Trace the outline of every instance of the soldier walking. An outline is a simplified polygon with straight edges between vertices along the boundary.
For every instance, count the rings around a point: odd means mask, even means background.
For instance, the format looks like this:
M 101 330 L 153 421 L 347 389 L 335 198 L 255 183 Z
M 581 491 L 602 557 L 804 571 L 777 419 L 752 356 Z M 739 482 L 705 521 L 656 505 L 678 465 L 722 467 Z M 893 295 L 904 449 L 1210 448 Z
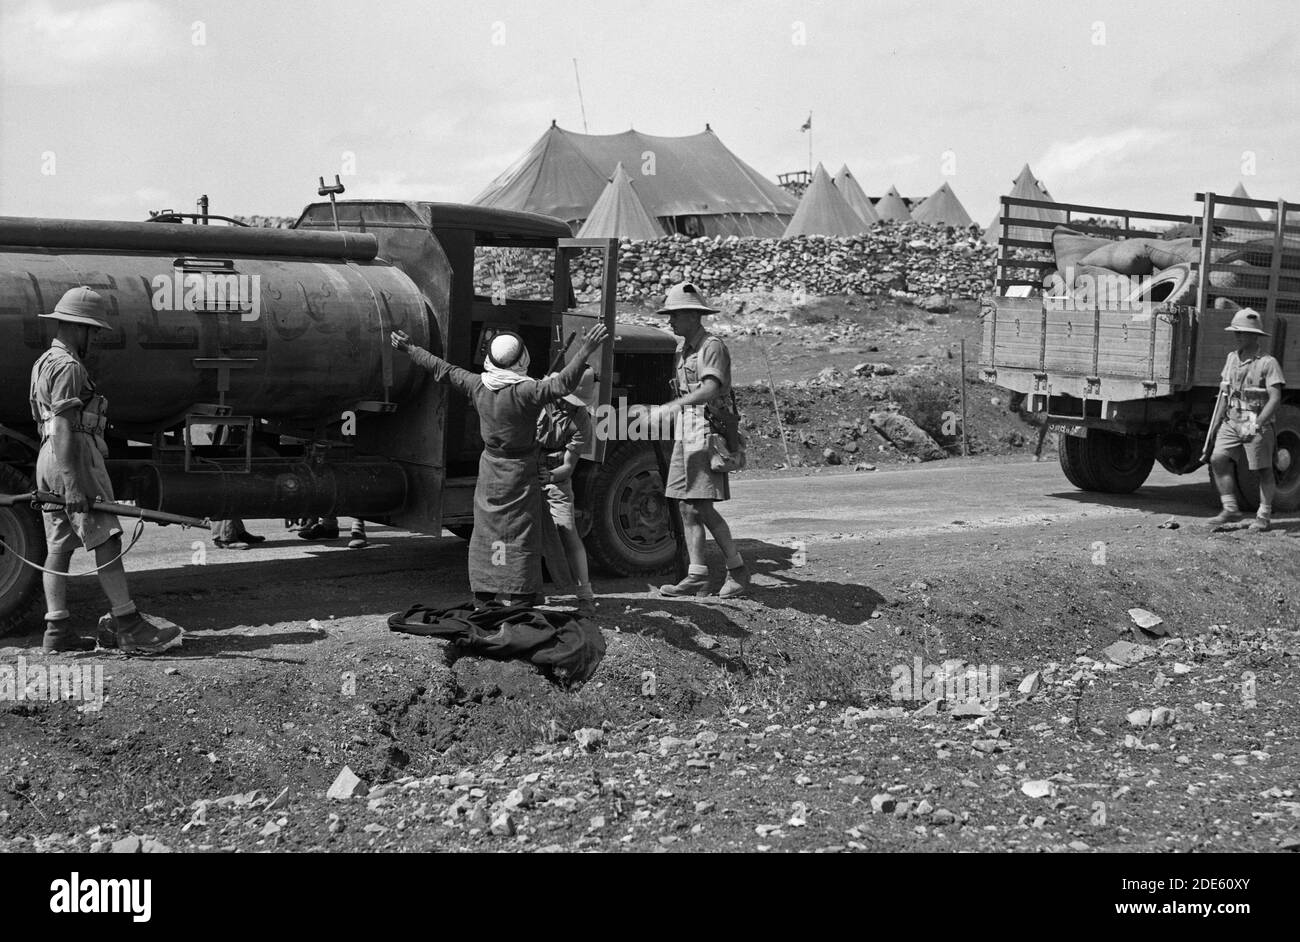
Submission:
M 726 397 L 731 388 L 730 355 L 723 341 L 703 328 L 702 316 L 715 314 L 693 283 L 685 282 L 670 288 L 664 306 L 656 313 L 668 315 L 670 328 L 682 340 L 675 357 L 676 398 L 657 408 L 655 426 L 660 412 L 677 413 L 674 445 L 665 486 L 665 497 L 679 501 L 689 561 L 688 576 L 677 584 L 661 586 L 661 592 L 668 596 L 709 595 L 709 571 L 705 558 L 706 529 L 713 536 L 724 556 L 727 575 L 718 596 L 735 597 L 748 593 L 751 578 L 726 523 L 715 504 L 730 499 L 728 473 L 712 470 L 709 413 L 719 415 L 730 410 Z
M 1221 394 L 1227 396 L 1227 410 L 1218 431 L 1210 461 L 1222 506 L 1220 513 L 1209 522 L 1217 527 L 1241 519 L 1233 464 L 1245 461 L 1259 479 L 1259 508 L 1249 530 L 1260 532 L 1269 530 L 1276 482 L 1273 466 L 1276 437 L 1274 422 L 1285 382 L 1280 366 L 1275 358 L 1261 352 L 1261 338 L 1269 335 L 1263 330 L 1261 316 L 1251 308 L 1244 308 L 1236 313 L 1226 330 L 1234 333 L 1238 350 L 1228 354 L 1221 378 Z
M 66 596 L 67 574 L 74 549 L 80 546 L 94 553 L 99 582 L 110 603 L 113 631 L 99 640 L 126 653 L 155 654 L 181 644 L 181 631 L 174 626 L 158 627 L 143 619 L 131 598 L 122 561 L 122 530 L 116 515 L 92 510 L 94 501 L 113 501 L 113 490 L 104 459 L 108 451 L 104 436 L 107 425 L 107 400 L 97 392 L 85 365 L 93 332 L 113 329 L 104 319 L 104 299 L 87 286 L 66 291 L 52 313 L 39 315 L 59 322 L 55 339 L 33 367 L 30 386 L 31 411 L 39 429 L 41 443 L 36 468 L 36 489 L 63 497 L 63 504 L 46 506 L 42 515 L 47 546 L 43 584 L 47 609 L 42 651 L 49 653 L 94 648 L 95 638 L 81 636 L 71 628 Z

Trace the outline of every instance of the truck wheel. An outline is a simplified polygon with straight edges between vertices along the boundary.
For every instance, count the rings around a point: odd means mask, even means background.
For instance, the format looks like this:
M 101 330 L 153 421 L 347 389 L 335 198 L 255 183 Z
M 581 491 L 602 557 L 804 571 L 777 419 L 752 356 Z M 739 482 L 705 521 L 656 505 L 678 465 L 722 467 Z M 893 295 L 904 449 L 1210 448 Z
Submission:
M 1280 407 L 1275 419 L 1277 445 L 1274 457 L 1274 469 L 1277 485 L 1273 508 L 1276 512 L 1286 512 L 1300 510 L 1300 407 L 1285 405 Z M 1259 502 L 1258 476 L 1242 462 L 1235 467 L 1239 506 L 1248 511 L 1257 510 Z
M 1152 436 L 1130 436 L 1089 428 L 1087 438 L 1060 435 L 1058 454 L 1062 469 L 1071 483 L 1082 490 L 1109 493 L 1131 493 L 1143 484 L 1154 466 L 1156 450 L 1156 438 Z
M 622 576 L 651 574 L 667 570 L 675 560 L 676 548 L 661 478 L 652 446 L 643 442 L 626 442 L 613 449 L 590 479 L 589 503 L 593 526 L 584 541 L 592 560 L 605 571 Z
M 43 562 L 46 551 L 44 531 L 38 512 L 28 505 L 17 505 L 10 507 L 0 507 L 0 636 L 34 627 L 33 619 L 38 605 L 43 603 L 40 573 L 18 561 L 16 554 L 36 562 Z M 34 486 L 32 481 L 12 467 L 0 464 L 0 493 L 28 493 Z

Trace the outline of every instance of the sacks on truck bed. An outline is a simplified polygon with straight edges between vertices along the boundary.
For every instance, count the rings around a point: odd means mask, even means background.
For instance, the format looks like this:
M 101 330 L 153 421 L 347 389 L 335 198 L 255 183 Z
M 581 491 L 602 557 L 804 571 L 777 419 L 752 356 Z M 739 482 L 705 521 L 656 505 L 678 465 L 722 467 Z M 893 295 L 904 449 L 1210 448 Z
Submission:
M 1100 248 L 1110 244 L 1110 240 L 1086 235 L 1063 226 L 1058 226 L 1053 231 L 1051 240 L 1058 272 L 1064 273 L 1073 268 L 1078 268 L 1085 256 Z

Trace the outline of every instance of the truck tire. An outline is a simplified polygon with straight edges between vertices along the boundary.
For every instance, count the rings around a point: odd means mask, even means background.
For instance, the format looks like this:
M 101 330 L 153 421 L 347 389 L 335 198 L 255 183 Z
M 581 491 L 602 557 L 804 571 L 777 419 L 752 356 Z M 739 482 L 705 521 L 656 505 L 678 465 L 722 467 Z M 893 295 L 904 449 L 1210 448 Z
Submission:
M 591 477 L 588 505 L 591 509 L 592 527 L 584 541 L 592 561 L 604 571 L 621 576 L 644 575 L 666 571 L 674 564 L 676 549 L 664 491 L 653 448 L 648 442 L 624 442 L 611 449 L 604 462 Z
M 1300 406 L 1283 405 L 1279 409 L 1275 419 L 1277 449 L 1274 456 L 1274 469 L 1277 482 L 1277 489 L 1273 506 L 1274 512 L 1287 512 L 1300 510 Z M 1254 512 L 1259 506 L 1258 476 L 1242 462 L 1235 466 L 1239 506 L 1244 510 Z
M 44 562 L 46 548 L 43 525 L 38 512 L 29 505 L 0 507 L 0 582 L 0 637 L 26 629 L 34 629 L 37 607 L 43 603 L 40 573 L 19 561 L 15 553 L 35 562 Z M 21 493 L 31 491 L 34 486 L 31 480 L 12 467 L 0 464 L 0 493 Z
M 1154 466 L 1156 450 L 1156 438 L 1152 436 L 1131 436 L 1089 428 L 1086 439 L 1060 434 L 1058 453 L 1060 464 L 1068 480 L 1081 490 L 1119 494 L 1132 492 L 1144 483 Z

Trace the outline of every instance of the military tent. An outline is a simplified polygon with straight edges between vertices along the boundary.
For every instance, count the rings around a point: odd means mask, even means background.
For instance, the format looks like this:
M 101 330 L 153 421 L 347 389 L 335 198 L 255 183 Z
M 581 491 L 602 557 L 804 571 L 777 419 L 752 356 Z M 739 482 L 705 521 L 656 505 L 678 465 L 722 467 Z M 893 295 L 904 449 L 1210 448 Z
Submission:
M 796 199 L 734 155 L 709 128 L 698 134 L 681 137 L 653 136 L 631 130 L 613 135 L 578 134 L 553 124 L 525 154 L 472 200 L 476 205 L 544 213 L 573 224 L 587 219 L 619 162 L 629 169 L 639 197 L 649 213 L 663 224 L 666 231 L 697 235 L 780 236 L 796 207 Z
M 585 238 L 625 238 L 643 240 L 660 238 L 665 235 L 664 230 L 649 213 L 637 195 L 636 190 L 620 161 L 608 184 L 576 235 Z
M 1263 221 L 1263 217 L 1256 208 L 1248 206 L 1237 206 L 1221 204 L 1217 204 L 1214 211 L 1215 219 L 1257 222 Z M 1240 181 L 1230 196 L 1235 198 L 1250 199 L 1251 198 Z
M 849 169 L 844 164 L 832 180 L 845 199 L 866 225 L 870 226 L 879 221 L 879 217 L 873 205 Z
M 793 217 L 783 233 L 782 238 L 789 238 L 800 235 L 851 236 L 865 231 L 866 224 L 852 208 L 835 186 L 824 166 L 818 164 L 808 188 L 803 195 Z
M 914 221 L 931 225 L 945 225 L 964 229 L 974 223 L 946 181 L 935 192 L 912 211 L 912 217 Z
M 1035 177 L 1027 163 L 1015 179 L 1009 196 L 1014 198 L 1044 201 L 1053 201 L 1047 190 Z M 1036 207 L 1016 206 L 1011 209 L 1014 218 L 1045 222 L 1055 225 L 1066 224 L 1066 213 L 1062 211 Z M 1041 241 L 1050 237 L 1051 228 L 1012 226 L 1008 238 Z M 1000 202 L 994 218 L 984 233 L 984 240 L 996 246 L 1000 235 L 1002 207 Z
M 906 204 L 895 187 L 891 186 L 884 196 L 875 203 L 875 211 L 881 220 L 910 221 L 912 216 Z

